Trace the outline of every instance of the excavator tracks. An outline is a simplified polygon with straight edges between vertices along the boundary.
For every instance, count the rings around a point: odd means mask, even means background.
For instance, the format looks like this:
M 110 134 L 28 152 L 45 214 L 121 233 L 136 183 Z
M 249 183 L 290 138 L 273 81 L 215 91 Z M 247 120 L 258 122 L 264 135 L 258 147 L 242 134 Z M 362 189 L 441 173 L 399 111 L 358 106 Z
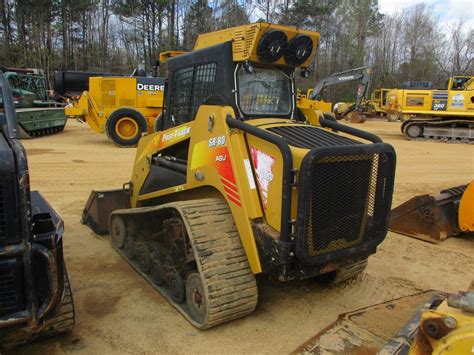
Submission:
M 65 124 L 61 126 L 56 126 L 45 128 L 38 129 L 30 131 L 26 131 L 23 127 L 20 126 L 20 137 L 23 138 L 34 138 L 51 135 L 54 134 L 64 131 L 65 125 Z
M 401 127 L 401 130 L 404 135 L 411 140 L 435 141 L 442 142 L 463 143 L 474 144 L 474 121 L 470 120 L 450 120 L 434 119 L 430 120 L 416 119 L 411 119 L 404 122 Z
M 75 311 L 70 283 L 67 272 L 64 265 L 64 291 L 59 308 L 56 310 L 54 315 L 47 317 L 38 329 L 33 330 L 19 326 L 18 328 L 8 329 L 6 333 L 0 333 L 0 337 L 1 341 L 0 346 L 0 350 L 3 349 L 8 350 L 32 341 L 44 339 L 48 338 L 71 331 L 73 329 L 75 322 Z
M 137 271 L 193 325 L 198 328 L 205 329 L 251 314 L 255 309 L 258 298 L 258 291 L 255 278 L 251 270 L 231 213 L 226 202 L 220 199 L 204 199 L 191 201 L 176 202 L 154 207 L 147 207 L 115 211 L 110 217 L 110 231 L 114 247 L 132 266 Z M 175 244 L 187 243 L 191 258 L 185 256 L 187 267 L 173 267 L 169 257 L 161 257 L 168 251 L 162 250 L 153 243 L 153 237 L 147 238 L 142 231 L 134 226 L 134 221 L 153 216 L 154 221 L 170 214 L 170 210 L 182 222 L 173 222 L 172 233 L 164 238 L 171 238 Z M 185 241 L 176 238 L 180 223 L 185 227 Z M 151 231 L 146 235 L 162 235 L 163 231 Z

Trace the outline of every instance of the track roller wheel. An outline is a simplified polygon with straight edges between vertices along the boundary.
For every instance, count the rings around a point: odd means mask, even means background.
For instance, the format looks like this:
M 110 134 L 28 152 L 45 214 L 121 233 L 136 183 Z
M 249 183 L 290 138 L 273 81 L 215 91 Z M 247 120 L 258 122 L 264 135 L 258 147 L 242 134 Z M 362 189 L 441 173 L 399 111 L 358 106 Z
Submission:
M 200 277 L 198 273 L 194 272 L 187 276 L 186 283 L 186 303 L 189 309 L 191 315 L 194 320 L 199 323 L 203 323 L 206 319 L 208 306 L 207 305 L 207 301 L 202 282 Z
M 127 234 L 126 226 L 124 222 L 120 217 L 117 216 L 112 219 L 110 226 L 110 231 L 112 242 L 115 246 L 121 249 L 124 247 L 125 241 Z
M 139 265 L 142 271 L 147 274 L 150 273 L 152 262 L 152 258 L 151 254 L 145 244 L 141 243 L 140 244 L 137 248 L 137 253 L 136 253 Z
M 407 125 L 407 126 L 404 133 L 410 138 L 412 139 L 419 138 L 423 133 L 423 127 L 420 126 L 416 124 L 410 124 L 412 125 Z
M 168 280 L 168 288 L 170 292 L 170 295 L 173 301 L 179 304 L 184 302 L 186 294 L 185 291 L 185 284 L 183 279 L 179 273 L 175 270 L 171 270 Z
M 151 266 L 151 272 L 150 270 L 152 280 L 157 286 L 161 286 L 165 284 L 167 280 L 165 268 L 160 260 L 156 258 L 153 259 Z
M 400 118 L 400 114 L 397 112 L 390 112 L 388 113 L 387 114 L 387 120 L 390 122 L 395 122 L 399 120 Z
M 136 247 L 135 249 L 135 244 L 134 240 L 130 237 L 126 237 L 125 242 L 125 253 L 127 256 L 128 257 L 133 260 L 135 259 L 135 253 Z

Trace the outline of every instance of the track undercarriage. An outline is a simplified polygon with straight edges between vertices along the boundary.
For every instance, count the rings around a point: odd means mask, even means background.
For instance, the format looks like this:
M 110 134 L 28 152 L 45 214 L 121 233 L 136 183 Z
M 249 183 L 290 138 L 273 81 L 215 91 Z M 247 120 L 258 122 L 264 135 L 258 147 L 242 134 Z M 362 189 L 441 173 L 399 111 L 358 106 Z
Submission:
M 449 142 L 467 143 L 472 144 L 474 143 L 474 121 L 463 119 L 429 118 L 412 118 L 403 122 L 401 126 L 401 132 L 411 140 L 425 140 Z
M 225 201 L 217 199 L 205 199 L 186 202 L 176 202 L 156 207 L 148 207 L 117 211 L 112 214 L 110 228 L 113 246 L 137 271 L 189 321 L 198 328 L 205 329 L 252 313 L 257 305 L 258 293 L 255 277 L 252 273 L 229 209 Z

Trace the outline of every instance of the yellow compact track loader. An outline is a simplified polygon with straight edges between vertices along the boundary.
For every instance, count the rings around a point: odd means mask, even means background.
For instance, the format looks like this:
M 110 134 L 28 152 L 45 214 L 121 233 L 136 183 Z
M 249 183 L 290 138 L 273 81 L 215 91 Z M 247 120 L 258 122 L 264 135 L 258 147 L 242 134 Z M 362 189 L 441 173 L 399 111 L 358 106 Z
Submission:
M 440 242 L 449 237 L 464 233 L 474 232 L 474 180 L 468 185 L 464 185 L 450 188 L 442 191 L 435 196 L 429 195 L 422 195 L 416 196 L 405 202 L 391 211 L 389 227 L 391 231 L 412 237 L 436 243 Z
M 88 123 L 93 130 L 101 134 L 106 133 L 109 139 L 119 146 L 124 147 L 131 147 L 136 146 L 140 137 L 154 131 L 154 125 L 157 118 L 163 110 L 164 104 L 164 92 L 165 82 L 164 78 L 147 77 L 103 76 L 103 77 L 89 77 L 89 90 L 83 92 L 79 99 L 68 104 L 65 109 L 66 115 Z
M 99 233 L 110 233 L 114 248 L 195 327 L 207 328 L 253 313 L 258 297 L 255 274 L 267 274 L 280 281 L 310 278 L 325 274 L 327 281 L 339 282 L 358 276 L 365 268 L 367 260 L 386 236 L 393 189 L 396 156 L 393 148 L 374 135 L 321 118 L 319 127 L 296 120 L 295 71 L 308 66 L 317 47 L 320 34 L 295 28 L 263 23 L 254 23 L 198 36 L 194 51 L 167 60 L 169 75 L 166 96 L 167 107 L 159 131 L 140 140 L 130 181 L 122 189 L 92 192 L 83 214 L 83 221 Z
M 388 98 L 385 108 L 389 117 L 399 117 L 403 122 L 401 128 L 402 133 L 409 139 L 440 140 L 445 141 L 457 141 L 469 143 L 474 143 L 474 76 L 454 76 L 449 79 L 447 90 L 436 90 L 411 87 L 391 90 L 388 94 Z

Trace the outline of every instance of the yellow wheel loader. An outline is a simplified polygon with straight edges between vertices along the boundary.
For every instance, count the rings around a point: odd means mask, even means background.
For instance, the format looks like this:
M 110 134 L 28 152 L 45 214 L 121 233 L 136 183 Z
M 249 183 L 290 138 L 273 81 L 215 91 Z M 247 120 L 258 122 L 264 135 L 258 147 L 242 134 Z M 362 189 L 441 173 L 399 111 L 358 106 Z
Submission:
M 474 343 L 474 288 L 469 291 L 451 295 L 435 291 L 427 291 L 378 304 L 340 315 L 337 320 L 292 352 L 294 354 L 378 354 L 383 355 L 402 354 L 417 355 L 444 354 L 449 355 L 472 354 Z
M 164 78 L 148 77 L 100 76 L 89 78 L 89 90 L 83 92 L 79 100 L 70 102 L 65 109 L 66 115 L 87 123 L 95 131 L 102 134 L 106 133 L 109 139 L 121 147 L 131 147 L 136 146 L 140 137 L 154 131 L 154 125 L 158 115 L 162 112 L 164 105 L 164 92 L 165 82 Z
M 319 33 L 266 23 L 254 23 L 199 36 L 193 51 L 167 60 L 169 74 L 166 95 L 167 108 L 161 121 L 161 130 L 140 140 L 130 181 L 122 189 L 92 192 L 84 210 L 83 221 L 98 233 L 110 233 L 114 248 L 194 326 L 204 329 L 250 314 L 254 311 L 258 298 L 256 275 L 264 273 L 281 282 L 325 275 L 326 281 L 339 282 L 356 277 L 364 270 L 367 260 L 386 236 L 393 189 L 396 156 L 393 148 L 374 135 L 322 118 L 318 127 L 296 120 L 296 104 L 295 73 L 309 65 L 318 43 Z

